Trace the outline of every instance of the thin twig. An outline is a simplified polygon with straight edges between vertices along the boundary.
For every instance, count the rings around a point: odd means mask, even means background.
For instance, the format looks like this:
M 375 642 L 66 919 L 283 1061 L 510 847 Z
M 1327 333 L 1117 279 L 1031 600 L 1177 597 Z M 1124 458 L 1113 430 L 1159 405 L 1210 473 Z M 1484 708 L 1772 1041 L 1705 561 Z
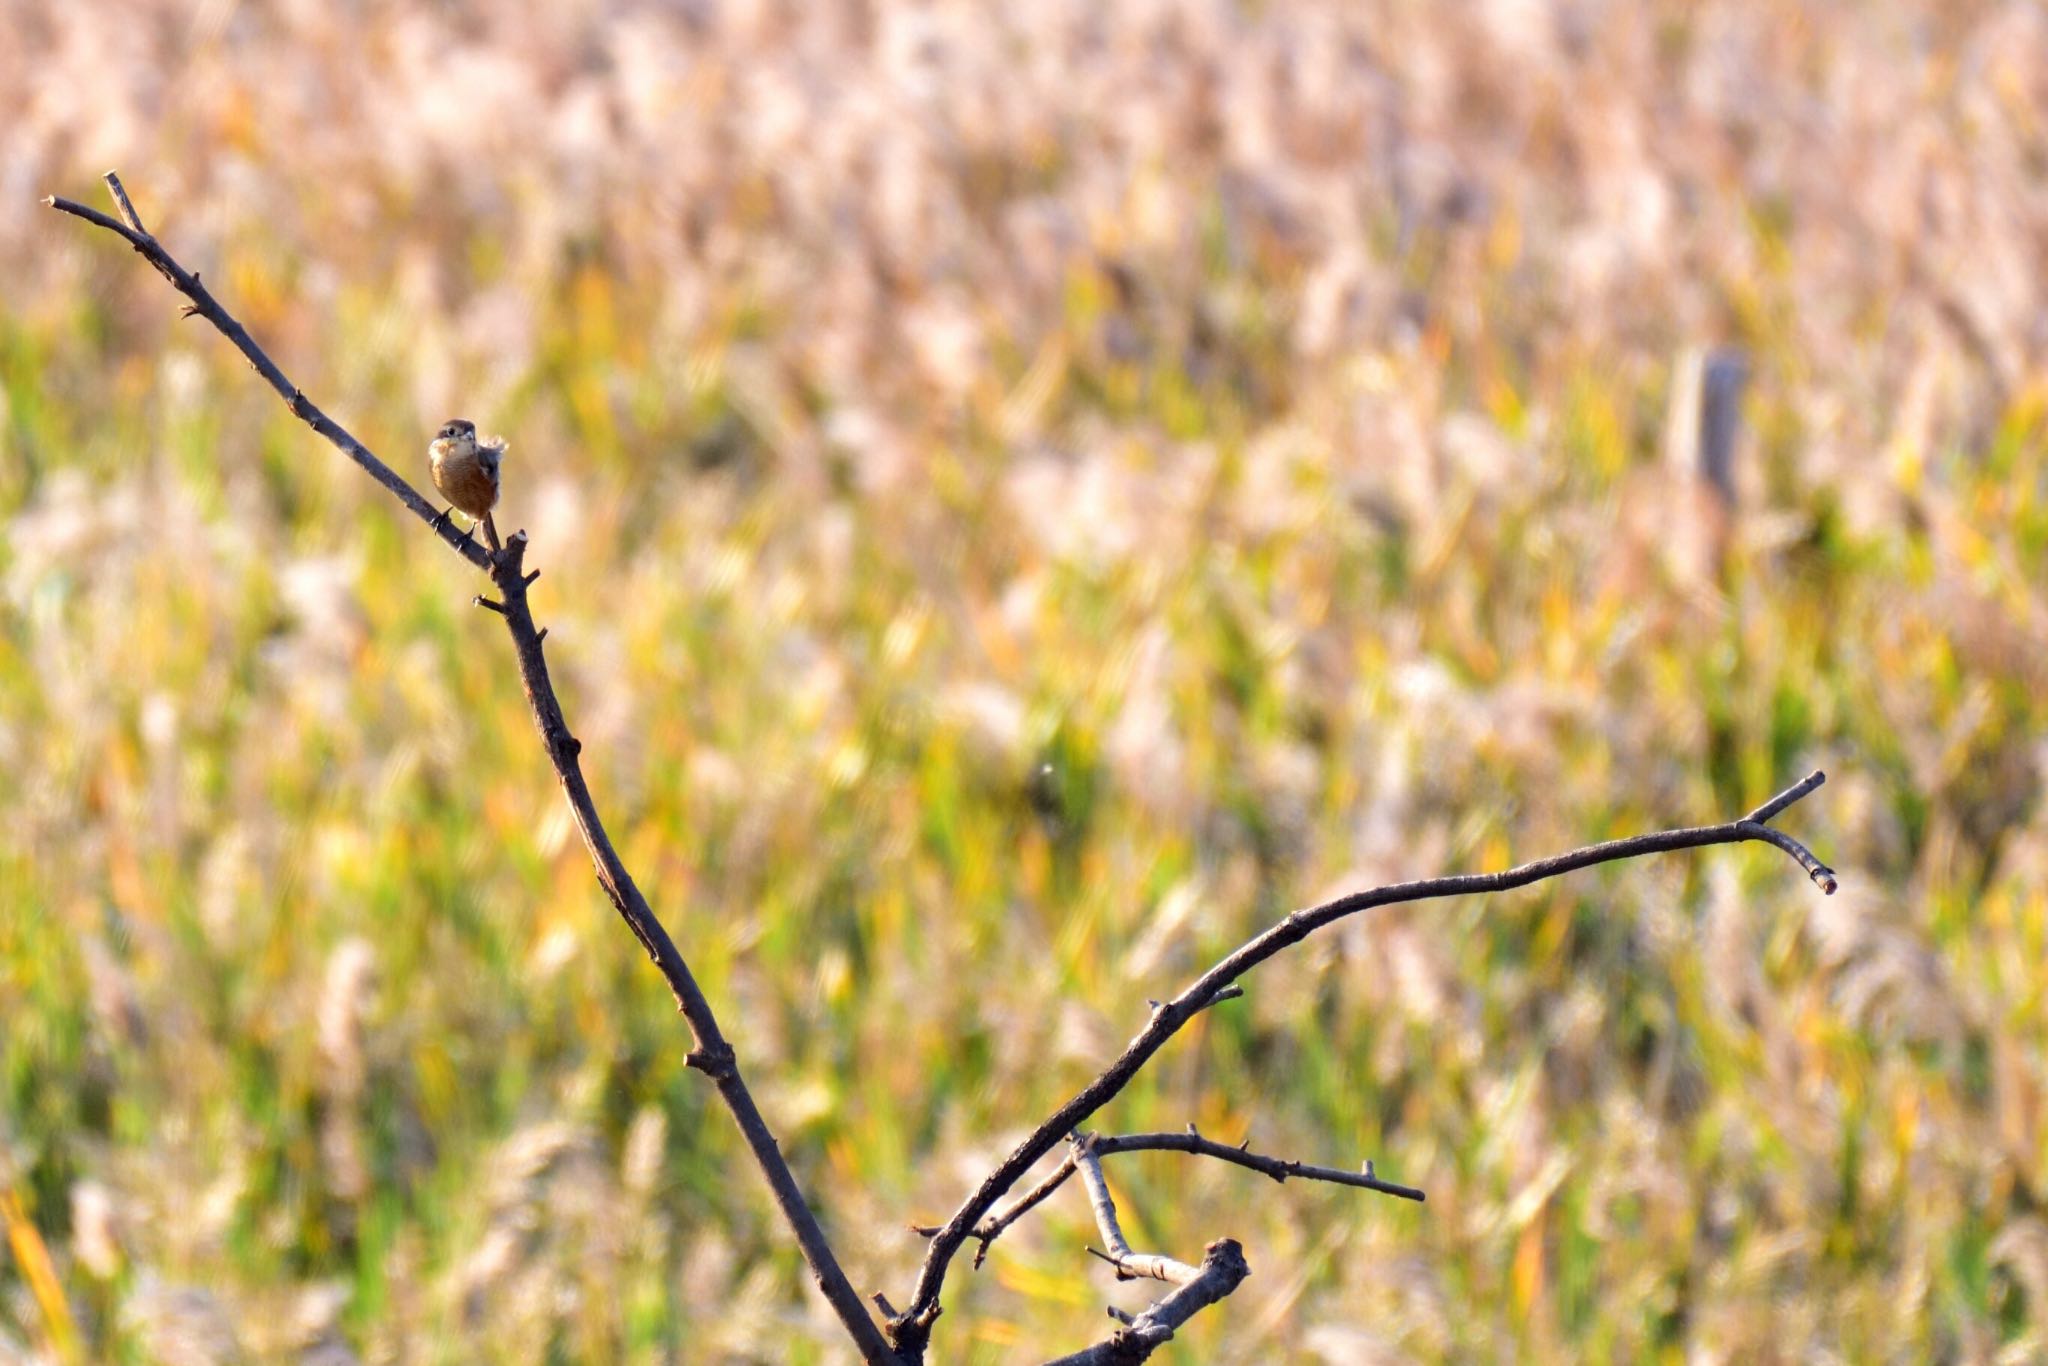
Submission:
M 975 1228 L 971 1235 L 980 1242 L 971 1265 L 978 1271 L 984 1263 L 991 1245 L 1006 1229 L 1057 1190 L 1075 1171 L 1073 1156 L 1070 1151 L 1053 1170 L 1036 1186 L 1022 1196 L 1018 1197 L 1002 1210 L 991 1215 Z M 911 1230 L 926 1238 L 936 1237 L 942 1230 L 942 1225 L 913 1225 Z
M 1211 1140 L 1190 1128 L 1187 1133 L 1149 1133 L 1097 1138 L 1093 1150 L 1100 1156 L 1139 1151 L 1174 1151 L 1213 1158 L 1261 1173 L 1279 1183 L 1291 1177 L 1337 1184 L 1376 1192 L 1420 1203 L 1427 1199 L 1423 1190 L 1378 1179 L 1371 1163 L 1359 1172 L 1311 1164 L 1255 1153 L 1246 1146 L 1234 1146 Z
M 1332 922 L 1380 906 L 1447 897 L 1503 892 L 1600 864 L 1666 852 L 1750 841 L 1768 842 L 1790 854 L 1826 893 L 1835 891 L 1836 876 L 1799 843 L 1762 823 L 1818 788 L 1826 779 L 1817 771 L 1757 808 L 1752 815 L 1722 824 L 1651 833 L 1593 845 L 1495 873 L 1454 875 L 1363 890 L 1290 915 L 1235 950 L 1165 1005 L 1153 1010 L 1147 1024 L 1102 1073 L 1053 1113 L 1016 1146 L 964 1202 L 931 1241 L 909 1307 L 890 1326 L 892 1339 L 906 1360 L 919 1361 L 940 1308 L 940 1294 L 950 1263 L 985 1215 L 1041 1157 L 1126 1087 L 1139 1070 L 1191 1019 L 1244 974 Z
M 148 235 L 117 175 L 109 170 L 104 178 L 119 209 L 123 221 L 136 233 L 147 237 Z
M 1083 1351 L 1056 1359 L 1047 1366 L 1131 1366 L 1144 1361 L 1174 1336 L 1175 1331 L 1198 1311 L 1218 1302 L 1231 1294 L 1250 1273 L 1241 1245 L 1234 1239 L 1224 1238 L 1208 1244 L 1202 1264 L 1193 1278 L 1134 1318 L 1110 1338 Z M 1127 1318 L 1112 1311 L 1112 1317 Z
M 1743 823 L 1749 838 L 1771 844 L 1789 855 L 1806 871 L 1813 882 L 1827 895 L 1833 895 L 1839 887 L 1838 878 L 1834 870 L 1821 862 L 1799 841 L 1774 828 L 1747 819 Z
M 1360 1173 L 1253 1153 L 1247 1145 L 1231 1146 L 1202 1137 L 1191 1124 L 1186 1134 L 1152 1133 L 1092 1137 L 1092 1147 L 1098 1157 L 1141 1151 L 1174 1151 L 1210 1157 L 1264 1174 L 1278 1183 L 1296 1177 L 1365 1189 L 1416 1202 L 1427 1200 L 1424 1191 L 1379 1179 L 1370 1161 Z M 994 1240 L 1058 1189 L 1076 1172 L 1076 1162 L 1071 1147 L 1058 1164 L 1033 1188 L 978 1224 L 970 1235 L 979 1243 L 971 1266 L 979 1271 Z M 942 1225 L 911 1225 L 912 1231 L 926 1238 L 936 1237 Z
M 1792 805 L 1810 794 L 1825 783 L 1824 771 L 1816 770 L 1795 784 L 1776 795 L 1743 817 L 1743 821 L 1760 824 L 1766 823 Z
M 1109 1338 L 1082 1352 L 1059 1360 L 1065 1363 L 1136 1363 L 1146 1360 L 1194 1312 L 1229 1295 L 1249 1272 L 1239 1244 L 1229 1238 L 1209 1244 L 1202 1268 L 1192 1267 L 1169 1256 L 1134 1252 L 1127 1241 L 1100 1165 L 1100 1141 L 1094 1134 L 1079 1133 L 1069 1136 L 1069 1153 L 1086 1189 L 1106 1251 L 1089 1248 L 1088 1252 L 1113 1266 L 1119 1280 L 1156 1279 L 1180 1288 L 1136 1317 L 1109 1311 L 1124 1326 Z
M 1107 1251 L 1087 1250 L 1116 1268 L 1119 1279 L 1151 1278 L 1177 1285 L 1186 1284 L 1198 1274 L 1196 1269 L 1165 1255 L 1134 1253 L 1124 1234 L 1095 1149 L 1095 1136 L 1083 1133 L 1070 1136 L 1069 1144 Z
M 433 529 L 438 537 L 477 568 L 489 570 L 488 551 L 457 532 L 417 490 L 305 397 L 246 331 L 215 299 L 196 273 L 186 271 L 144 228 L 116 174 L 110 171 L 104 178 L 126 222 L 70 200 L 53 196 L 44 201 L 51 207 L 99 226 L 123 238 L 180 292 L 192 301 L 185 316 L 202 316 L 212 323 L 242 354 L 296 415 L 338 448 Z
M 695 1039 L 690 1063 L 710 1076 L 742 1133 L 821 1290 L 867 1362 L 892 1364 L 897 1358 L 844 1273 L 740 1073 L 735 1055 L 693 974 L 619 858 L 599 818 L 578 761 L 581 746 L 570 731 L 551 682 L 529 603 L 523 560 L 529 538 L 517 531 L 500 548 L 491 519 L 483 521 L 489 551 L 457 533 L 410 485 L 306 399 L 242 327 L 142 226 L 117 178 L 111 171 L 105 178 L 127 222 L 57 197 L 48 201 L 53 207 L 119 234 L 193 303 L 191 311 L 210 320 L 243 354 L 293 411 L 385 486 L 463 557 L 487 572 L 502 600 L 477 599 L 504 618 L 512 639 L 527 701 L 605 892 L 664 977 Z

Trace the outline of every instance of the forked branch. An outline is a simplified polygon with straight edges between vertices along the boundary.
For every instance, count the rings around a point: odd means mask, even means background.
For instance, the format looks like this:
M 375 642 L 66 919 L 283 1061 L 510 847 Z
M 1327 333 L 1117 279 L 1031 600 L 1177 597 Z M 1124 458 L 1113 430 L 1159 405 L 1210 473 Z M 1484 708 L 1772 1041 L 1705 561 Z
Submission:
M 1379 1179 L 1370 1160 L 1360 1173 L 1269 1156 L 1251 1151 L 1248 1142 L 1233 1147 L 1202 1136 L 1191 1122 L 1185 1133 L 1149 1133 L 1112 1136 L 1086 1135 L 1097 1157 L 1137 1151 L 1173 1151 L 1214 1158 L 1264 1174 L 1278 1183 L 1294 1177 L 1365 1189 L 1418 1202 L 1426 1200 L 1424 1191 Z M 1008 1228 L 1061 1187 L 1077 1171 L 1077 1160 L 1071 1144 L 1068 1153 L 1039 1183 L 976 1226 L 971 1235 L 978 1243 L 972 1266 L 979 1270 L 993 1242 Z M 942 1231 L 938 1225 L 913 1225 L 911 1230 L 928 1239 Z
M 1826 894 L 1837 890 L 1837 875 L 1800 842 L 1764 823 L 1822 785 L 1825 775 L 1817 771 L 1744 816 L 1722 824 L 1652 833 L 1593 845 L 1496 873 L 1455 875 L 1386 886 L 1353 893 L 1312 908 L 1296 911 L 1231 953 L 1170 1001 L 1154 1005 L 1146 1025 L 1107 1068 L 1015 1147 L 933 1236 L 910 1305 L 889 1323 L 892 1339 L 907 1359 L 919 1360 L 941 1306 L 939 1297 L 951 1261 L 996 1205 L 1041 1158 L 1122 1090 L 1170 1038 L 1254 968 L 1334 921 L 1380 906 L 1431 899 L 1507 891 L 1592 866 L 1665 852 L 1750 841 L 1766 842 L 1790 855 Z
M 1119 1280 L 1154 1278 L 1176 1286 L 1176 1290 L 1135 1317 L 1110 1310 L 1125 1326 L 1107 1339 L 1079 1353 L 1060 1358 L 1050 1366 L 1132 1366 L 1146 1360 L 1198 1311 L 1230 1295 L 1250 1273 L 1239 1242 L 1226 1238 L 1208 1244 L 1201 1268 L 1194 1267 L 1164 1255 L 1134 1253 L 1122 1232 L 1115 1205 L 1101 1170 L 1094 1135 L 1078 1134 L 1069 1139 L 1071 1155 L 1085 1185 L 1107 1252 L 1089 1248 L 1090 1253 L 1114 1266 Z

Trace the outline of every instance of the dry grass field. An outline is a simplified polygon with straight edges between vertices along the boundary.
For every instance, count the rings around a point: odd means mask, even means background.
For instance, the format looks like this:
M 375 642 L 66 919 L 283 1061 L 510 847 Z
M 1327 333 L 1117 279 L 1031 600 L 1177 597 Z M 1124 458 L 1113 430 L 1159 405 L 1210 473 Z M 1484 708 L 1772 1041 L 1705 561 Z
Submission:
M 1109 1163 L 1133 1243 L 1190 1259 L 1225 1233 L 1243 1241 L 1254 1275 L 1158 1361 L 2041 1361 L 2048 1349 L 2048 12 L 2038 3 L 1703 0 L 1035 0 L 1031 3 L 3 1 L 0 111 L 0 1362 L 850 1361 L 651 970 L 593 880 L 474 575 L 304 426 L 117 240 L 39 206 L 119 167 L 145 219 L 327 411 L 421 484 L 432 429 L 457 414 L 512 439 L 500 525 L 531 531 L 536 606 L 596 795 L 625 857 L 727 1018 L 777 1131 L 860 1288 L 906 1296 L 931 1222 L 1202 967 L 1291 908 L 1352 887 L 1508 864 L 1625 832 L 1730 819 L 1817 766 L 1830 782 L 1782 820 L 1843 875 L 1832 899 L 1758 844 L 1667 856 L 1498 897 L 1397 907 L 1338 925 L 1246 980 L 1095 1121 L 1104 1131 L 1183 1128 L 1426 1187 L 1423 1207 L 1157 1153 Z M 1111 1282 L 1077 1186 L 952 1276 L 933 1361 L 1027 1362 L 1078 1348 L 1152 1294 Z M 1748 367 L 1726 516 L 1696 476 L 1701 372 L 1732 347 Z

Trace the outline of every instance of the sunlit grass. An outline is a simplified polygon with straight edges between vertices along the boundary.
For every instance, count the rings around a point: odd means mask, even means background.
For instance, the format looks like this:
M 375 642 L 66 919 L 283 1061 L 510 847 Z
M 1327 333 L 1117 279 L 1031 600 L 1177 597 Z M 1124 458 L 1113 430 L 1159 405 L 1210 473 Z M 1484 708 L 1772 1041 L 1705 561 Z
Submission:
M 1991 71 L 1949 95 L 1877 18 L 1726 4 L 1619 12 L 1579 50 L 1447 11 L 1186 13 L 1169 41 L 1120 8 L 1017 20 L 878 17 L 881 36 L 632 20 L 385 14 L 362 52 L 282 17 L 238 17 L 172 120 L 107 132 L 142 210 L 329 411 L 414 477 L 425 432 L 457 411 L 513 438 L 503 524 L 529 528 L 550 658 L 612 836 L 728 1023 L 774 1127 L 860 1286 L 902 1299 L 924 1248 L 904 1224 L 943 1217 L 1010 1143 L 1111 1058 L 1159 998 L 1293 906 L 1359 885 L 1510 862 L 1651 827 L 1727 819 L 1815 766 L 1831 781 L 1786 817 L 1844 876 L 1828 900 L 1770 849 L 1728 848 L 1597 872 L 1498 899 L 1388 908 L 1260 969 L 1096 1120 L 1108 1130 L 1180 1128 L 1425 1186 L 1422 1208 L 1150 1154 L 1110 1162 L 1133 1240 L 1184 1257 L 1236 1235 L 1256 1274 L 1178 1339 L 1175 1360 L 2024 1358 L 2044 1345 L 2048 868 L 2040 809 L 2048 433 L 2032 280 L 1986 290 L 1972 262 L 2023 258 L 2037 128 L 1998 103 L 2042 67 L 2011 17 L 1943 21 L 1940 61 Z M 346 1348 L 364 1360 L 843 1360 L 844 1350 L 723 1112 L 689 1068 L 674 1005 L 596 887 L 473 576 L 300 424 L 128 252 L 24 209 L 0 209 L 0 238 L 34 265 L 0 308 L 0 1175 L 12 1251 L 0 1264 L 0 1349 L 133 1361 Z M 1064 1192 L 950 1283 L 939 1360 L 1033 1360 L 1078 1345 L 1145 1293 L 1098 1276 L 1079 1192 Z M 1715 546 L 1673 442 L 1687 357 L 1730 342 L 1751 359 L 1738 515 Z M 1974 208 L 1898 243 L 1960 264 L 1897 279 L 1890 214 L 1919 191 L 1861 174 L 1786 180 L 1783 164 L 1852 166 L 1928 125 L 1941 163 L 1967 124 L 1974 158 L 1943 169 Z M 99 169 L 42 124 L 15 124 L 48 188 L 85 198 Z M 106 38 L 93 86 L 120 112 L 172 53 Z M 54 36 L 45 71 L 0 74 L 12 114 L 79 60 Z M 421 51 L 480 64 L 457 111 L 415 67 Z M 1205 96 L 1193 53 L 1231 77 Z

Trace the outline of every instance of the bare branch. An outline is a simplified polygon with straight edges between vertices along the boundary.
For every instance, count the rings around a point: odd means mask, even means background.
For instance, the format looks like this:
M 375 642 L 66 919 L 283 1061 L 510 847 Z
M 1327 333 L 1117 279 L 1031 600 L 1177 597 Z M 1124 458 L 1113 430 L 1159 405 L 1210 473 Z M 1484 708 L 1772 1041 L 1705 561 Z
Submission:
M 1816 770 L 1800 781 L 1776 795 L 1743 817 L 1744 822 L 1763 824 L 1822 786 L 1826 780 L 1824 771 Z
M 528 537 L 520 530 L 500 546 L 490 518 L 483 520 L 489 551 L 460 534 L 404 480 L 307 400 L 214 297 L 143 228 L 116 176 L 106 176 L 126 223 L 62 198 L 47 201 L 54 207 L 120 235 L 192 302 L 191 312 L 210 320 L 248 359 L 294 413 L 371 474 L 459 554 L 485 571 L 501 595 L 497 601 L 478 597 L 476 602 L 503 617 L 513 642 L 522 685 L 537 726 L 605 892 L 666 980 L 697 1044 L 688 1062 L 710 1077 L 735 1120 L 821 1290 L 866 1361 L 889 1364 L 898 1360 L 846 1277 L 742 1077 L 732 1048 L 693 974 L 619 858 L 599 818 L 578 761 L 581 746 L 570 731 L 551 682 L 526 591 L 533 580 L 522 568 Z
M 1496 873 L 1455 875 L 1368 889 L 1293 913 L 1234 951 L 1174 998 L 1153 1011 L 1147 1024 L 1102 1073 L 1046 1119 L 999 1164 L 932 1239 L 909 1308 L 889 1325 L 894 1343 L 906 1359 L 919 1360 L 940 1307 L 939 1297 L 950 1262 L 984 1216 L 1039 1159 L 1123 1089 L 1171 1037 L 1242 975 L 1332 922 L 1380 906 L 1447 897 L 1503 892 L 1600 864 L 1679 850 L 1750 841 L 1769 842 L 1793 857 L 1826 893 L 1835 891 L 1836 876 L 1796 842 L 1763 824 L 1760 817 L 1775 816 L 1822 785 L 1825 776 L 1817 771 L 1757 808 L 1753 815 L 1718 825 L 1657 832 L 1592 845 Z
M 1290 1175 L 1332 1181 L 1420 1200 L 1422 1192 L 1377 1180 L 1369 1164 L 1362 1175 L 1252 1154 L 1190 1135 L 1137 1135 L 1091 1140 L 999 1216 L 983 1217 L 1060 1139 L 1120 1092 L 1160 1048 L 1203 1010 L 1243 992 L 1236 979 L 1330 923 L 1375 907 L 1434 898 L 1501 892 L 1605 862 L 1747 840 L 1770 843 L 1795 860 L 1827 894 L 1836 891 L 1837 876 L 1798 840 L 1765 824 L 1825 781 L 1818 771 L 1737 821 L 1613 840 L 1497 873 L 1451 876 L 1370 889 L 1291 914 L 1226 957 L 1174 998 L 1154 1005 L 1149 1021 L 1110 1065 L 1018 1145 L 932 1237 L 910 1307 L 900 1316 L 880 1297 L 894 1352 L 847 1280 L 741 1076 L 736 1056 L 689 969 L 622 863 L 600 821 L 580 768 L 581 743 L 570 732 L 551 682 L 526 593 L 536 574 L 522 568 L 528 537 L 520 531 L 501 544 L 491 519 L 483 519 L 484 546 L 461 534 L 412 486 L 309 400 L 191 271 L 184 269 L 146 229 L 116 174 L 105 176 L 120 218 L 53 196 L 50 206 L 120 236 L 189 300 L 183 315 L 205 317 L 234 345 L 294 413 L 382 485 L 449 547 L 488 575 L 501 597 L 476 601 L 504 618 L 512 638 L 529 706 L 605 892 L 665 978 L 696 1041 L 688 1064 L 709 1076 L 732 1113 L 825 1295 L 867 1362 L 920 1362 L 941 1307 L 939 1299 L 948 1266 L 968 1237 L 981 1239 L 977 1266 L 993 1239 L 1079 1169 L 1101 1190 L 1099 1156 L 1154 1147 L 1216 1157 L 1281 1180 Z M 1141 1258 L 1114 1236 L 1114 1205 L 1107 1205 L 1113 1259 L 1123 1274 L 1158 1275 L 1181 1286 L 1106 1342 L 1063 1362 L 1141 1361 L 1192 1314 L 1231 1293 L 1248 1273 L 1240 1246 L 1228 1238 L 1211 1244 L 1199 1270 L 1165 1258 Z
M 55 209 L 99 226 L 123 238 L 191 302 L 184 315 L 206 317 L 245 357 L 261 377 L 280 395 L 292 412 L 354 461 L 432 528 L 438 537 L 477 568 L 489 570 L 487 550 L 457 532 L 417 490 L 305 397 L 243 327 L 218 302 L 195 273 L 187 272 L 143 226 L 116 174 L 110 171 L 104 178 L 126 222 L 70 200 L 53 196 L 44 201 Z
M 1075 1171 L 1074 1159 L 1070 1151 L 1062 1160 L 1037 1186 L 979 1224 L 970 1235 L 980 1242 L 972 1263 L 973 1270 L 980 1270 L 994 1240 L 1019 1219 L 1057 1190 Z M 936 1237 L 942 1230 L 942 1225 L 913 1225 L 911 1230 L 926 1238 Z
M 1361 1173 L 1254 1153 L 1244 1146 L 1231 1146 L 1204 1137 L 1191 1128 L 1186 1134 L 1152 1133 L 1096 1138 L 1093 1151 L 1100 1156 L 1139 1151 L 1175 1151 L 1213 1158 L 1264 1174 L 1278 1183 L 1293 1177 L 1365 1189 L 1416 1202 L 1426 1201 L 1425 1191 L 1379 1179 L 1369 1162 Z
M 1423 1190 L 1380 1180 L 1370 1161 L 1360 1173 L 1252 1153 L 1247 1145 L 1231 1146 L 1202 1137 L 1192 1124 L 1185 1134 L 1155 1133 L 1092 1137 L 1093 1150 L 1098 1157 L 1141 1151 L 1176 1151 L 1214 1158 L 1258 1172 L 1280 1183 L 1292 1176 L 1366 1189 L 1417 1202 L 1427 1199 Z M 1013 1224 L 1057 1190 L 1077 1169 L 1072 1149 L 1035 1187 L 977 1225 L 970 1235 L 979 1243 L 971 1266 L 979 1271 L 993 1242 Z M 911 1225 L 912 1231 L 928 1239 L 942 1231 L 939 1225 Z
M 1190 1274 L 1175 1291 L 1135 1317 L 1112 1308 L 1108 1313 L 1126 1326 L 1099 1344 L 1053 1361 L 1047 1366 L 1126 1366 L 1144 1361 L 1173 1337 L 1177 1329 L 1198 1311 L 1229 1296 L 1250 1273 L 1239 1242 L 1226 1238 L 1209 1243 L 1200 1269 L 1173 1264 Z
M 1811 879 L 1825 894 L 1832 896 L 1839 886 L 1835 871 L 1821 862 L 1799 841 L 1774 828 L 1746 819 L 1742 824 L 1748 832 L 1748 838 L 1772 844 L 1793 858 L 1807 872 Z
M 122 219 L 136 234 L 148 236 L 117 174 L 110 169 L 103 177 L 120 211 Z
M 1195 1268 L 1164 1255 L 1135 1253 L 1126 1240 L 1095 1149 L 1096 1137 L 1091 1134 L 1074 1134 L 1069 1140 L 1076 1167 L 1082 1178 L 1098 1227 L 1108 1251 L 1100 1252 L 1091 1248 L 1089 1252 L 1114 1266 L 1120 1280 L 1150 1278 L 1178 1285 L 1186 1284 L 1198 1274 Z

